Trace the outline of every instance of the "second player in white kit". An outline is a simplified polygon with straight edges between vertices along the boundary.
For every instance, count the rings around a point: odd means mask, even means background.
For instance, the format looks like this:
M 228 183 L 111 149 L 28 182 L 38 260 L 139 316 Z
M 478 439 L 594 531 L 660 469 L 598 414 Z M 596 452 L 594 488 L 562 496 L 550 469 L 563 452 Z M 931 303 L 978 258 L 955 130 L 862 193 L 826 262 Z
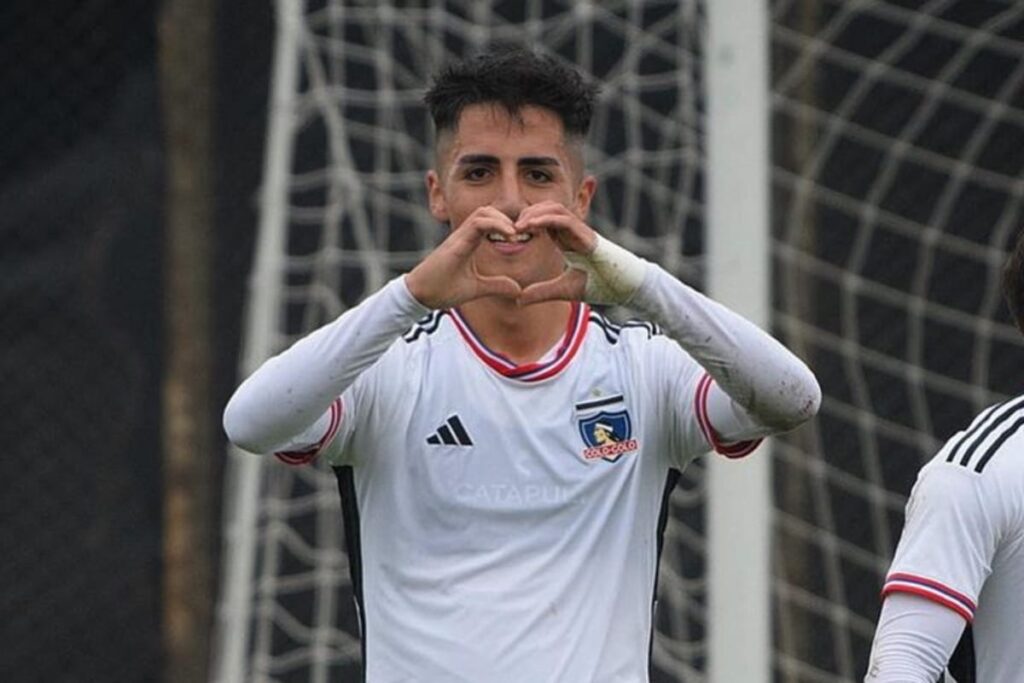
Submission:
M 933 683 L 950 659 L 966 625 L 970 627 L 972 662 L 953 662 L 951 667 L 963 672 L 958 683 L 977 681 L 1007 683 L 1024 680 L 1024 647 L 1020 647 L 1020 630 L 1024 612 L 1024 429 L 1024 396 L 983 411 L 968 428 L 955 435 L 921 471 L 908 503 L 904 530 L 882 592 L 886 598 L 875 640 L 872 662 L 866 681 L 883 683 L 891 681 Z
M 731 457 L 747 455 L 766 434 L 792 428 L 815 413 L 821 395 L 811 372 L 779 343 L 744 319 L 696 292 L 659 268 L 600 238 L 583 222 L 593 182 L 573 180 L 575 157 L 559 140 L 575 130 L 558 105 L 530 95 L 507 102 L 487 93 L 458 110 L 453 130 L 440 123 L 442 167 L 431 182 L 432 212 L 455 227 L 447 240 L 419 266 L 267 363 L 239 388 L 224 415 L 231 440 L 254 452 L 271 452 L 296 465 L 318 457 L 330 462 L 339 478 L 355 591 L 360 607 L 368 682 L 640 682 L 648 680 L 653 601 L 667 496 L 681 468 L 710 449 Z M 445 83 L 505 74 L 516 94 L 532 79 L 547 79 L 544 92 L 571 82 L 574 76 L 527 53 L 484 57 Z M 627 303 L 654 321 L 618 326 L 592 310 L 587 302 Z M 462 215 L 455 209 L 467 194 L 475 194 Z M 536 337 L 531 352 L 521 352 L 525 340 Z

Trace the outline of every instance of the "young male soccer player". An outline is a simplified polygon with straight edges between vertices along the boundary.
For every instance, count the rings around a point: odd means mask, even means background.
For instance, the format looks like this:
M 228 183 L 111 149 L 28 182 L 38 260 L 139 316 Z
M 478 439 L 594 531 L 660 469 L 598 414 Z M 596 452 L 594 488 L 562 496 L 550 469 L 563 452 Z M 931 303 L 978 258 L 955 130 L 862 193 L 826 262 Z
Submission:
M 597 91 L 575 71 L 522 50 L 487 54 L 441 72 L 425 97 L 436 126 L 436 168 L 427 174 L 430 211 L 452 229 L 446 240 L 412 270 L 264 365 L 240 387 L 225 410 L 225 427 L 233 442 L 252 452 L 273 452 L 290 464 L 323 457 L 338 472 L 368 677 L 373 682 L 646 682 L 656 574 L 666 497 L 678 472 L 697 455 L 712 449 L 732 458 L 747 455 L 766 434 L 793 428 L 815 414 L 821 395 L 813 375 L 796 357 L 752 324 L 595 233 L 584 221 L 597 182 L 584 173 L 583 144 Z M 595 302 L 629 304 L 657 322 L 616 325 L 587 306 Z
M 1024 395 L 983 410 L 967 428 L 954 435 L 921 471 L 908 502 L 904 529 L 883 588 L 884 603 L 875 635 L 866 683 L 936 683 L 947 666 L 958 683 L 1016 683 L 1024 680 L 1024 642 L 1020 633 L 1024 619 Z M 1024 332 L 1024 232 L 1006 264 L 1003 279 L 1003 292 L 1018 326 Z

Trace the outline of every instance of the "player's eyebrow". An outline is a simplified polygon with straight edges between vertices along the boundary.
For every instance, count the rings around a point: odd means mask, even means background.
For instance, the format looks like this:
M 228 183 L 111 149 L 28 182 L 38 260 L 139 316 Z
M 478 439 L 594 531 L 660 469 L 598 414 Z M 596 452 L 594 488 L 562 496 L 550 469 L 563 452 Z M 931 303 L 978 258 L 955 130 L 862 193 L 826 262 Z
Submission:
M 467 154 L 458 158 L 456 162 L 460 166 L 477 164 L 494 165 L 500 164 L 500 159 L 496 156 L 485 154 Z M 540 156 L 520 157 L 517 161 L 517 166 L 562 166 L 561 162 L 556 157 Z
M 561 166 L 561 162 L 557 158 L 542 156 L 536 157 L 522 157 L 518 159 L 517 164 L 519 166 Z
M 461 165 L 485 164 L 494 165 L 500 163 L 500 160 L 495 156 L 483 154 L 468 154 L 462 156 L 457 159 L 456 164 Z

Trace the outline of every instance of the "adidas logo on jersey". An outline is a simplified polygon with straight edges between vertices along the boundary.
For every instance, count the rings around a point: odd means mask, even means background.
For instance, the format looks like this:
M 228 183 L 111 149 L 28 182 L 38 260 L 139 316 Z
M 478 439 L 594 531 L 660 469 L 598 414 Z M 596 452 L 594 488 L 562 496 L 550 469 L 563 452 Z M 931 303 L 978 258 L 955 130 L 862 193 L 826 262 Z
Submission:
M 431 445 L 441 445 L 472 446 L 473 443 L 468 433 L 464 427 L 458 415 L 452 415 L 433 433 L 427 437 L 426 442 Z

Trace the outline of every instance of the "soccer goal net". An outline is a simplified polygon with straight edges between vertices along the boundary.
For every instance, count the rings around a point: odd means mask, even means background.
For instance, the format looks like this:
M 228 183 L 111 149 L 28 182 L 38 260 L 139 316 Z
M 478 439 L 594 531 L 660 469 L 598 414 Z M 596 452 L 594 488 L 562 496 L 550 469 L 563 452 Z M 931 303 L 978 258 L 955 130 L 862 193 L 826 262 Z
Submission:
M 1022 227 L 1024 186 L 1024 3 L 963 0 L 897 1 L 777 0 L 772 6 L 773 237 L 776 331 L 813 366 L 826 392 L 823 407 L 813 425 L 775 444 L 775 644 L 777 680 L 797 682 L 857 681 L 864 675 L 879 604 L 878 592 L 902 525 L 904 501 L 922 462 L 984 406 L 1021 390 L 1021 345 L 1000 301 L 998 281 L 1005 250 Z
M 882 577 L 902 524 L 902 506 L 918 468 L 942 441 L 985 404 L 1020 390 L 1021 346 L 1001 307 L 996 286 L 1002 255 L 1024 219 L 1024 4 L 975 0 L 779 0 L 769 3 L 771 67 L 773 331 L 812 365 L 826 395 L 817 421 L 775 442 L 773 492 L 773 518 L 773 679 L 795 683 L 855 681 L 864 673 Z M 703 286 L 705 231 L 704 12 L 697 0 L 577 2 L 277 0 L 277 41 L 261 213 L 242 374 L 414 265 L 443 235 L 426 209 L 422 172 L 432 163 L 428 120 L 419 97 L 438 65 L 497 42 L 520 42 L 577 65 L 604 84 L 588 147 L 588 166 L 602 180 L 591 213 L 596 228 L 697 287 Z M 355 681 L 361 656 L 335 478 L 326 468 L 293 468 L 234 452 L 229 461 L 225 560 L 215 675 L 222 681 Z M 706 681 L 707 594 L 703 464 L 689 467 L 674 494 L 660 577 L 652 681 Z

